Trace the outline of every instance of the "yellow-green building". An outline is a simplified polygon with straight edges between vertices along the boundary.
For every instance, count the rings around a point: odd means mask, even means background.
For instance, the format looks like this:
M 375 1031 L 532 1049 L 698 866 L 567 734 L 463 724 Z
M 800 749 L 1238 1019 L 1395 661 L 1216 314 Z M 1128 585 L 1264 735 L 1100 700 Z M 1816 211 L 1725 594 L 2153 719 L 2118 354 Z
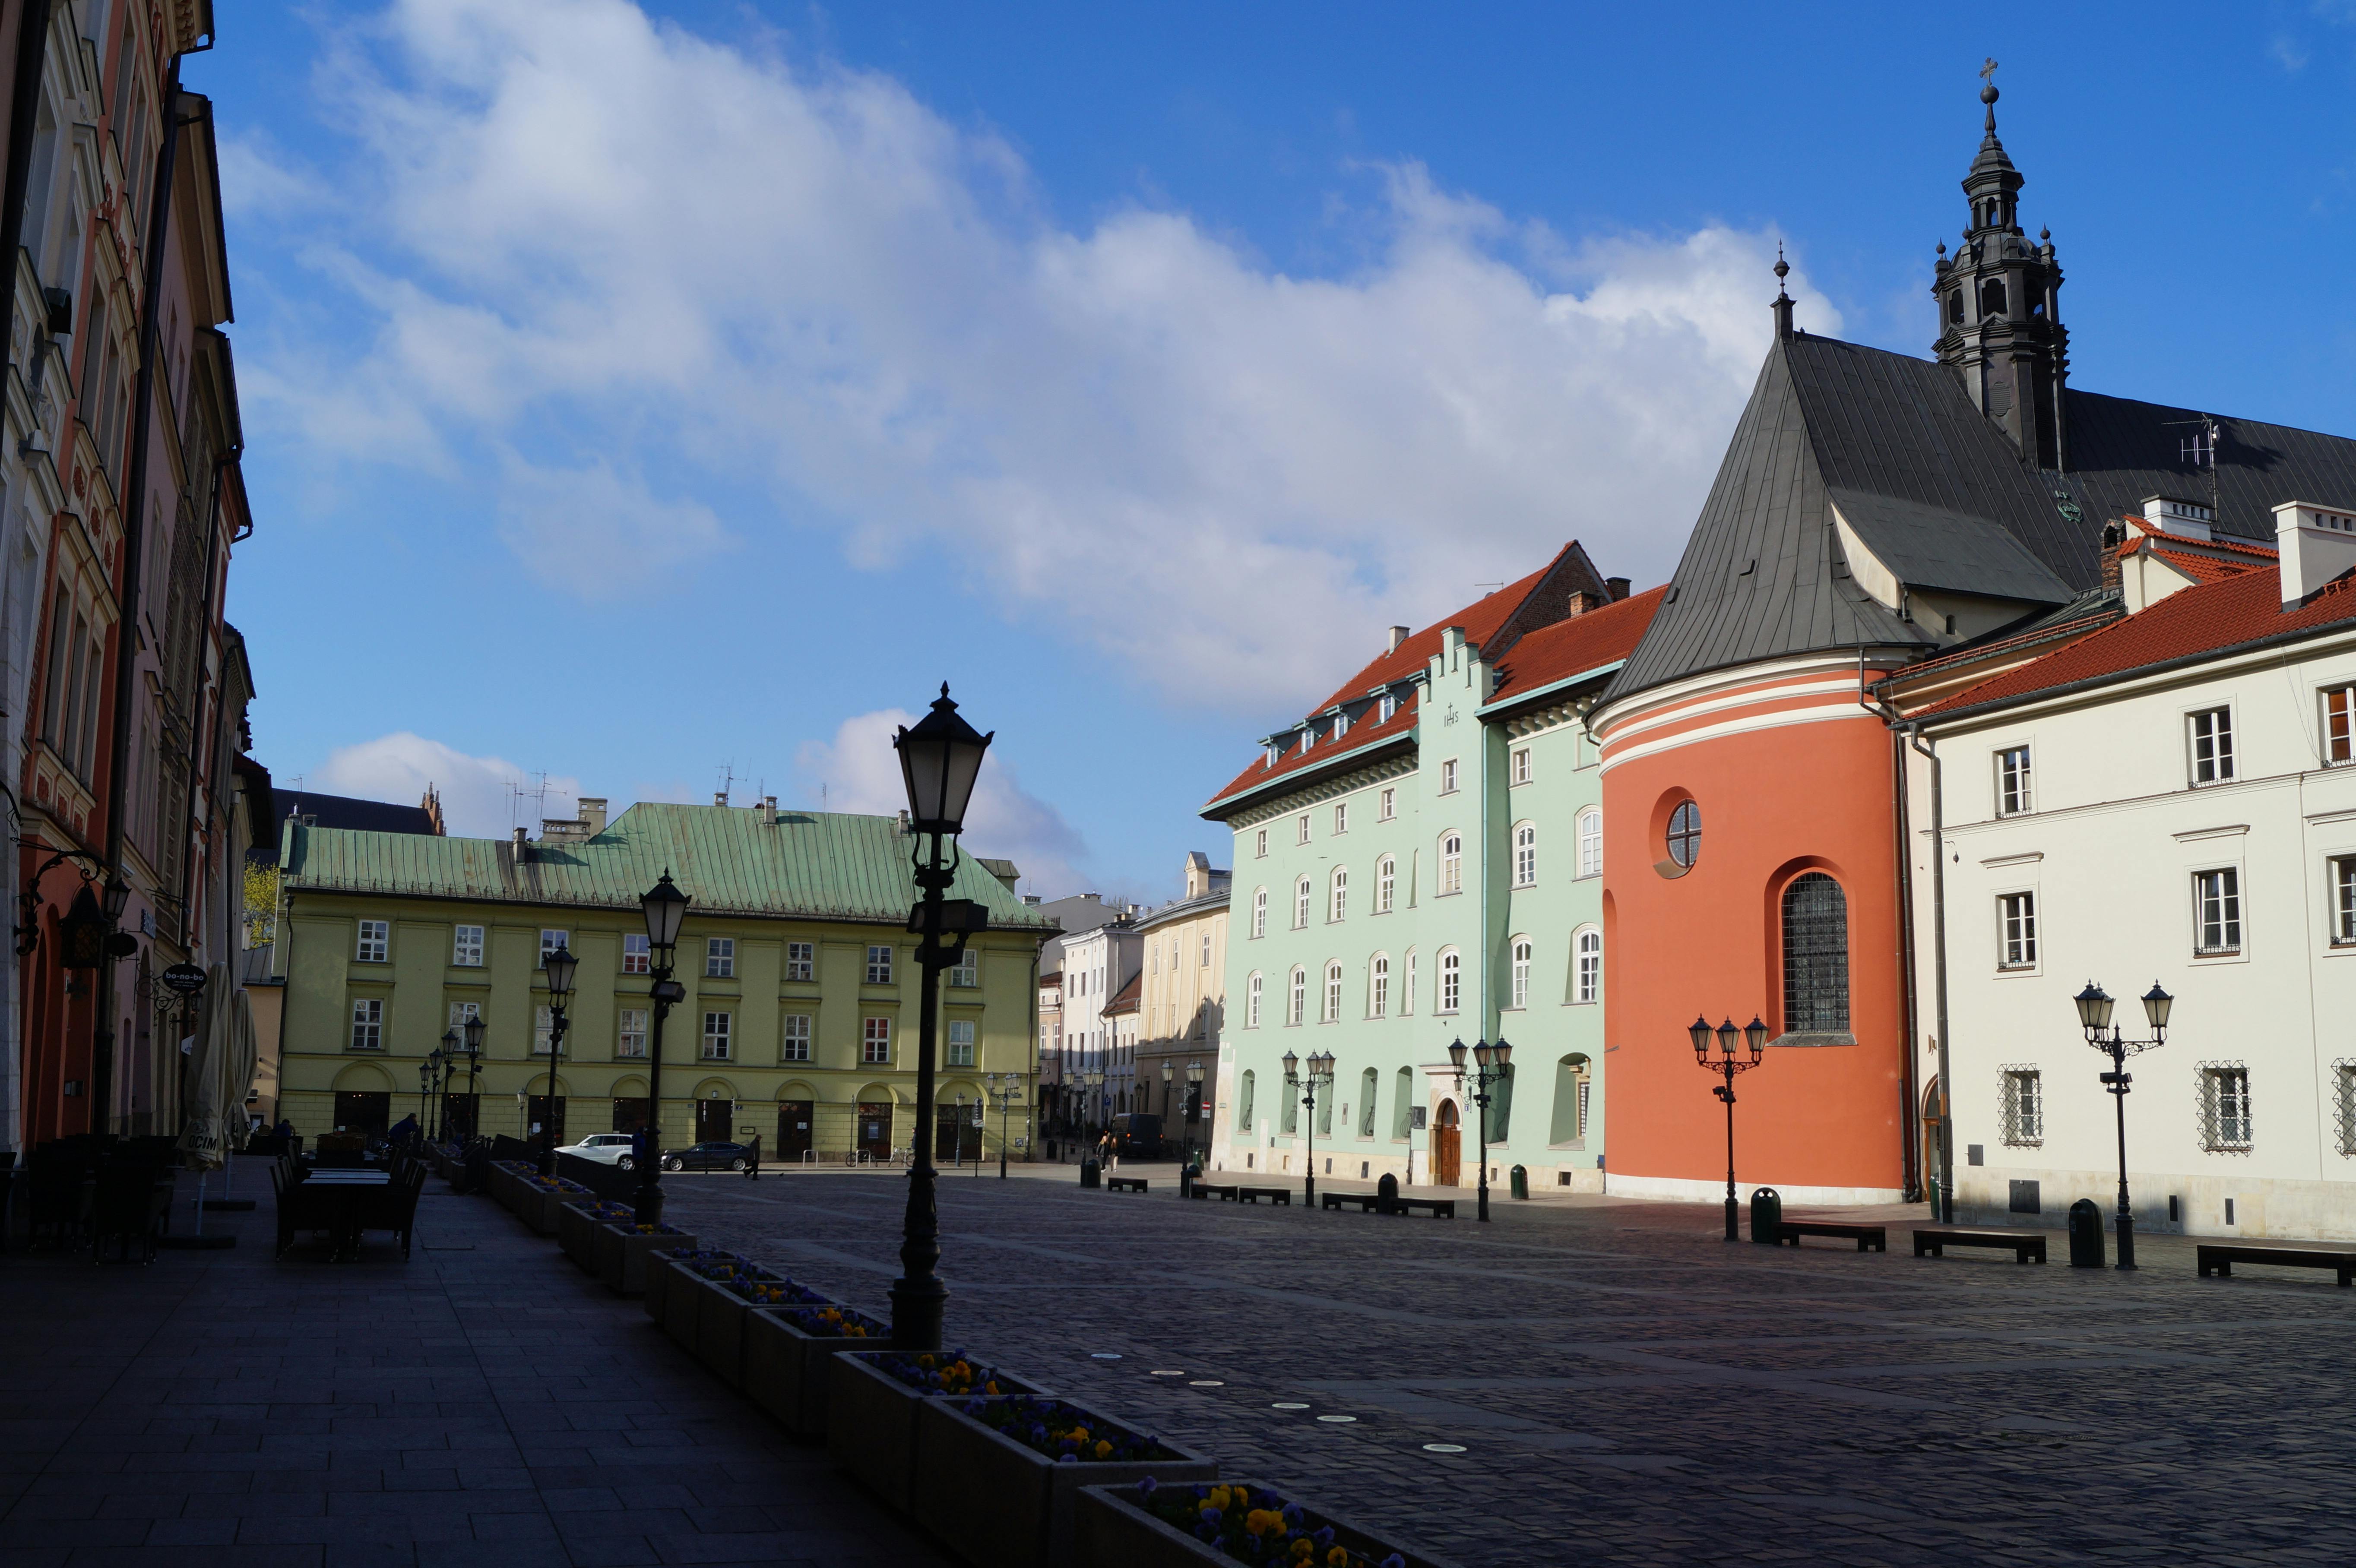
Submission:
M 659 1086 L 662 1146 L 759 1135 L 765 1159 L 836 1163 L 911 1148 L 921 976 L 908 924 L 915 839 L 894 818 L 752 807 L 637 804 L 607 824 L 603 800 L 583 799 L 579 821 L 545 823 L 541 838 L 483 839 L 326 828 L 290 819 L 282 830 L 282 910 L 273 965 L 285 982 L 279 1113 L 306 1136 L 343 1126 L 381 1127 L 415 1112 L 490 1134 L 536 1137 L 548 1109 L 550 1012 L 541 954 L 563 944 L 579 961 L 555 1088 L 559 1141 L 640 1125 L 647 1115 L 653 1012 L 641 895 L 667 870 L 691 899 L 677 950 L 675 976 L 687 992 L 665 1021 Z M 968 858 L 948 896 L 985 903 L 991 923 L 942 984 L 936 1144 L 939 1157 L 996 1157 L 1002 1116 L 976 1117 L 988 1074 L 1020 1076 L 1020 1098 L 1002 1125 L 1018 1157 L 1030 1148 L 1036 1069 L 1036 965 L 1040 944 L 1056 927 L 1015 895 L 1013 866 Z M 446 1034 L 477 1013 L 486 1024 L 477 1083 L 462 1072 L 439 1107 L 428 1105 L 419 1069 Z

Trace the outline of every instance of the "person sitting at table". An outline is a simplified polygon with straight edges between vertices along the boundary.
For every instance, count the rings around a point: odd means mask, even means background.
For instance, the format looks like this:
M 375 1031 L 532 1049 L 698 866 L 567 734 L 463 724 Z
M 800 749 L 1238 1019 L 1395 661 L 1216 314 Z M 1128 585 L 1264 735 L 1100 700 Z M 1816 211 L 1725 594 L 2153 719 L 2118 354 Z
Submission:
M 396 1147 L 407 1147 L 415 1144 L 420 1136 L 420 1126 L 415 1114 L 410 1114 L 391 1127 L 387 1136 L 389 1142 Z

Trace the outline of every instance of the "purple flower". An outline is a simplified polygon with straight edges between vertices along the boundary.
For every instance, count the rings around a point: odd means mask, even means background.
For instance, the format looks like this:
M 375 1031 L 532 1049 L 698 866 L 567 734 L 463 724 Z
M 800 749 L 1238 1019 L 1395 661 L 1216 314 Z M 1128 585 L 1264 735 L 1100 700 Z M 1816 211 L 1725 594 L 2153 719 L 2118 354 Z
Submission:
M 1158 1488 L 1156 1481 L 1150 1475 L 1141 1478 L 1138 1484 L 1138 1489 L 1141 1498 L 1150 1499 Z
M 1056 1463 L 1077 1463 L 1077 1456 L 1067 1447 L 1066 1452 L 1062 1453 L 1057 1459 Z
M 1385 1559 L 1379 1568 L 1408 1568 L 1406 1561 L 1402 1554 L 1395 1552 Z
M 1317 1531 L 1312 1538 L 1313 1542 L 1321 1552 L 1332 1545 L 1334 1539 L 1334 1532 L 1333 1527 L 1329 1525 Z
M 1304 1516 L 1301 1509 L 1298 1504 L 1286 1504 L 1280 1516 L 1287 1526 L 1296 1528 L 1302 1526 L 1304 1522 Z
M 1220 1525 L 1223 1520 L 1223 1511 L 1218 1508 L 1206 1504 L 1200 1509 L 1200 1517 L 1205 1525 L 1214 1529 Z
M 1194 1533 L 1198 1538 L 1207 1542 L 1216 1541 L 1217 1536 L 1216 1529 L 1207 1522 L 1199 1524 L 1195 1527 Z

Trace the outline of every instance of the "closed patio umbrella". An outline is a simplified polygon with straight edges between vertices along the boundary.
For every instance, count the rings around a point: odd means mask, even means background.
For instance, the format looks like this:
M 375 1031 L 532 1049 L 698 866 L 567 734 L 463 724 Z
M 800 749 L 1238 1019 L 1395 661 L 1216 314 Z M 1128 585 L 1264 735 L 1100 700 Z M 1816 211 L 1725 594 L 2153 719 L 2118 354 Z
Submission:
M 189 1168 L 204 1172 L 220 1168 L 225 1159 L 226 1082 L 230 1044 L 230 1008 L 224 994 L 228 990 L 226 965 L 213 965 L 201 999 L 198 1022 L 188 1075 L 189 1098 L 178 1148 L 187 1157 Z M 238 1109 L 241 1112 L 242 1086 L 239 1087 Z

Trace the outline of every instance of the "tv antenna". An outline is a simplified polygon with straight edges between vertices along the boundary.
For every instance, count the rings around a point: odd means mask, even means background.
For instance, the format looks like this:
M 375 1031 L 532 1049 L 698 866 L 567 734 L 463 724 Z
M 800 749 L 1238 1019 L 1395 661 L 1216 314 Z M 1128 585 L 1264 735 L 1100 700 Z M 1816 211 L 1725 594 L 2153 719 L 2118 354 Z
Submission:
M 715 804 L 728 805 L 733 790 L 734 774 L 732 759 L 720 765 L 720 783 Z

